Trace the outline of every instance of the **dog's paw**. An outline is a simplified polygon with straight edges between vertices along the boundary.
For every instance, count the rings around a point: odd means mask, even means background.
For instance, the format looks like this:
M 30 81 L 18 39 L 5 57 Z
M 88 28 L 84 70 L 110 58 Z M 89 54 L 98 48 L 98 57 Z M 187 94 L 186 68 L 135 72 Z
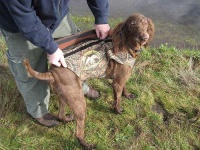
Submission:
M 92 144 L 88 143 L 83 139 L 81 141 L 78 137 L 78 140 L 83 148 L 85 149 L 83 150 L 91 150 L 96 148 L 96 144 Z
M 88 144 L 83 148 L 86 150 L 92 150 L 96 148 L 96 144 Z
M 114 109 L 116 114 L 123 114 L 121 113 L 125 111 L 120 107 L 121 108 L 116 108 Z
M 74 115 L 70 114 L 65 114 L 67 115 L 61 116 L 59 117 L 58 115 L 58 117 L 60 121 L 66 122 L 67 123 L 75 120 Z
M 124 97 L 130 100 L 132 100 L 136 98 L 135 94 L 127 94 L 125 95 L 124 96 Z

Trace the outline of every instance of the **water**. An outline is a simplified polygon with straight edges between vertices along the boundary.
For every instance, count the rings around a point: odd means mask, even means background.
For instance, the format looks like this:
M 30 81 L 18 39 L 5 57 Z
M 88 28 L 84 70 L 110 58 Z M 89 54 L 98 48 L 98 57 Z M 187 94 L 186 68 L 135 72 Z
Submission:
M 169 43 L 167 44 L 175 46 L 178 48 L 187 48 L 200 50 L 200 0 L 109 0 L 110 4 L 110 18 L 118 18 L 116 17 L 125 18 L 135 12 L 141 13 L 153 20 L 155 24 L 156 30 L 155 36 L 152 45 L 154 46 L 158 46 L 162 44 Z M 70 5 L 72 14 L 91 14 L 91 13 L 87 5 L 86 0 L 71 0 Z

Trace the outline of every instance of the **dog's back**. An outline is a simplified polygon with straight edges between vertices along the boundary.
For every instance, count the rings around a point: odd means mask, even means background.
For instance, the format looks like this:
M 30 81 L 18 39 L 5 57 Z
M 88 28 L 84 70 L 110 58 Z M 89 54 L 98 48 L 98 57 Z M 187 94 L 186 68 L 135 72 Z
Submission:
M 106 55 L 107 50 L 112 49 L 112 44 L 111 40 L 89 40 L 82 42 L 79 44 L 69 48 L 65 50 L 63 50 L 65 59 L 67 66 L 67 68 L 74 72 L 79 78 L 83 81 L 89 78 L 101 78 L 105 77 L 106 74 L 105 74 L 108 63 L 107 54 Z

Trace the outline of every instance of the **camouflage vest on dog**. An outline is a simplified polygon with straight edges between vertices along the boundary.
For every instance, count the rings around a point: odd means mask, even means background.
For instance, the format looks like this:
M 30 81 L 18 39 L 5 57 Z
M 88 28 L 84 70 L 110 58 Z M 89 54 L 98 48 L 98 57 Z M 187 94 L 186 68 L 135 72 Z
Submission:
M 113 46 L 111 40 L 103 40 L 105 41 L 99 40 L 90 40 L 85 42 L 84 42 L 69 48 L 65 50 L 63 50 L 66 63 L 67 63 L 67 67 L 77 75 L 81 80 L 85 80 L 88 78 L 101 78 L 105 77 L 106 73 L 106 69 L 108 65 L 109 60 L 112 59 L 121 64 L 127 65 L 133 67 L 135 60 L 129 53 L 125 52 L 120 52 L 114 55 L 112 52 Z

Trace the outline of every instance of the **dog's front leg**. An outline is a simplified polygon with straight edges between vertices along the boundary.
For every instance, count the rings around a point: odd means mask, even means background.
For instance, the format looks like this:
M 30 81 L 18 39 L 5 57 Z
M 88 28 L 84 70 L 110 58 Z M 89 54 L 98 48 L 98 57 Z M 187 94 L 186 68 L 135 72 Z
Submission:
M 126 84 L 123 89 L 122 94 L 125 98 L 133 100 L 131 99 L 135 99 L 135 94 L 129 93 L 126 88 Z
M 121 109 L 121 105 L 120 102 L 121 104 L 121 99 L 122 91 L 124 86 L 123 83 L 118 82 L 114 81 L 113 80 L 113 85 L 114 99 L 114 109 L 117 114 L 121 114 L 123 111 L 122 107 Z
M 123 91 L 123 94 L 127 94 L 125 85 L 127 81 L 131 74 L 131 67 L 129 66 L 124 65 L 120 65 L 118 64 L 114 70 L 113 75 L 113 83 L 114 99 L 114 110 L 115 110 L 117 114 L 121 114 L 123 111 L 123 109 L 121 107 L 121 97 Z

